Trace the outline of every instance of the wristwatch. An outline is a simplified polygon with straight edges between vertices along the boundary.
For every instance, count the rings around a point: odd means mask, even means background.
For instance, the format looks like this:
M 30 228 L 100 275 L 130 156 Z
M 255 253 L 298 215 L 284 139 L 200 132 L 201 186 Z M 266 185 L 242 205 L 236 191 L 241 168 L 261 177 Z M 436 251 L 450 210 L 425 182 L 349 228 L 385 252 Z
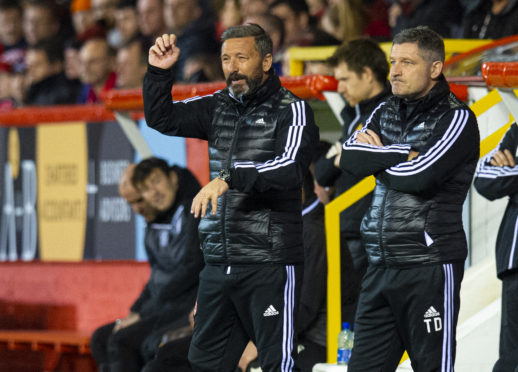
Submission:
M 224 181 L 230 186 L 231 180 L 231 175 L 229 169 L 222 169 L 219 171 L 218 178 L 223 180 Z

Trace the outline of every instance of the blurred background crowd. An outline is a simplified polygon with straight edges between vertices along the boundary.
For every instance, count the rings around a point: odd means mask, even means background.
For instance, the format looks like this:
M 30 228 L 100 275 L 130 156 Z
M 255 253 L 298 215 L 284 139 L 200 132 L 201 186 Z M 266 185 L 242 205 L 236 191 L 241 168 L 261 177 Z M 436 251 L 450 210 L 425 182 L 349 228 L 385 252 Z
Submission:
M 401 29 L 426 24 L 446 38 L 495 38 L 518 33 L 518 23 L 507 19 L 516 19 L 518 9 L 517 0 L 255 0 L 0 0 L 0 110 L 26 105 L 48 105 L 99 102 L 103 90 L 140 88 L 147 65 L 147 52 L 156 37 L 165 33 L 176 33 L 182 53 L 174 73 L 177 82 L 196 83 L 223 79 L 219 61 L 219 43 L 221 33 L 230 26 L 243 23 L 257 23 L 269 33 L 274 41 L 275 68 L 280 76 L 289 74 L 288 63 L 283 63 L 287 48 L 294 46 L 338 45 L 361 36 L 367 36 L 379 41 L 387 41 Z M 326 73 L 319 66 L 306 73 Z

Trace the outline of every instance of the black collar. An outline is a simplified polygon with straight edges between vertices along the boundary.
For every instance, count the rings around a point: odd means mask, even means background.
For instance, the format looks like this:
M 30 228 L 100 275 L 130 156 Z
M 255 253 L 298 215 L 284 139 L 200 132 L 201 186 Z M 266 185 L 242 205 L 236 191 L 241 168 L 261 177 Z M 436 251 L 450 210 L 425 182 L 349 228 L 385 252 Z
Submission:
M 280 80 L 273 68 L 271 68 L 266 79 L 263 84 L 247 94 L 243 95 L 241 100 L 238 99 L 232 96 L 228 87 L 225 88 L 226 94 L 229 97 L 235 102 L 242 104 L 245 106 L 257 106 L 263 102 L 280 88 L 281 86 Z
M 424 96 L 414 100 L 407 101 L 399 97 L 395 97 L 395 101 L 399 111 L 403 103 L 404 103 L 403 107 L 411 107 L 421 112 L 427 111 L 433 107 L 446 96 L 449 95 L 450 91 L 449 85 L 446 80 L 443 74 L 441 74 L 438 81 L 432 89 Z
M 358 104 L 360 108 L 360 112 L 372 112 L 376 105 L 377 105 L 383 100 L 387 98 L 391 93 L 391 88 L 389 83 L 387 82 L 384 86 L 382 91 L 377 95 L 371 98 L 362 101 Z

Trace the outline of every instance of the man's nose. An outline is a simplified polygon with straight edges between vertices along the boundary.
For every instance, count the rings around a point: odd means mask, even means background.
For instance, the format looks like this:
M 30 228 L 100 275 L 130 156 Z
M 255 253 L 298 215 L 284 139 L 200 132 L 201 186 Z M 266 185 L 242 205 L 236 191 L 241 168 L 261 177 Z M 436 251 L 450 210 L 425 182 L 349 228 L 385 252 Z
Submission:
M 237 61 L 235 59 L 231 59 L 228 65 L 229 72 L 238 72 L 239 69 Z
M 401 70 L 397 64 L 392 64 L 390 71 L 390 76 L 399 76 L 401 74 Z
M 147 189 L 141 193 L 142 196 L 145 201 L 149 201 L 153 199 L 154 195 L 154 191 L 150 189 Z
M 338 93 L 343 94 L 347 91 L 345 84 L 341 83 L 338 83 L 338 85 L 337 89 Z

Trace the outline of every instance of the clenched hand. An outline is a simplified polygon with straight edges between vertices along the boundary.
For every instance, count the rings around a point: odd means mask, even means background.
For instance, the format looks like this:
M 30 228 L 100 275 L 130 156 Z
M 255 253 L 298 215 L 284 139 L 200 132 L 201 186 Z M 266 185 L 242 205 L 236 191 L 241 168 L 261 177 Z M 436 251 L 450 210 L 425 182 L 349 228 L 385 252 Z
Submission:
M 155 40 L 155 44 L 149 49 L 148 61 L 150 65 L 164 69 L 168 69 L 172 67 L 177 61 L 179 57 L 180 53 L 180 49 L 176 45 L 176 35 L 172 34 L 164 34 Z
M 382 147 L 383 145 L 378 135 L 373 131 L 369 129 L 368 129 L 364 132 L 359 132 L 356 139 L 358 143 L 362 143 L 369 144 Z

